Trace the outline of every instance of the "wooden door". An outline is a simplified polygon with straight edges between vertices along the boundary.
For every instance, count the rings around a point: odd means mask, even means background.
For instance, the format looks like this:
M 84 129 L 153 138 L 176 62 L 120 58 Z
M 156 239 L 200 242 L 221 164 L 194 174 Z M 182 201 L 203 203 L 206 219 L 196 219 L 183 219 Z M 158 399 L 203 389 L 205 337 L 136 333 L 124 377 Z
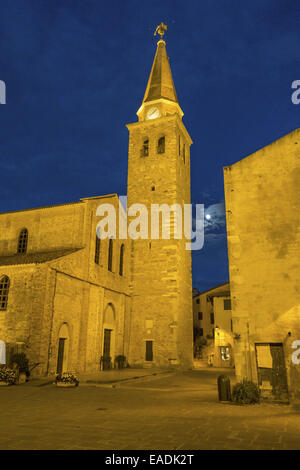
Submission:
M 60 374 L 63 372 L 63 366 L 64 354 L 65 342 L 65 338 L 59 338 L 58 354 L 57 367 L 57 373 Z
M 282 344 L 270 344 L 270 350 L 272 357 L 273 361 L 272 374 L 272 380 L 273 394 L 280 399 L 281 398 L 287 398 L 288 389 L 287 382 L 286 370 L 285 365 L 283 348 Z

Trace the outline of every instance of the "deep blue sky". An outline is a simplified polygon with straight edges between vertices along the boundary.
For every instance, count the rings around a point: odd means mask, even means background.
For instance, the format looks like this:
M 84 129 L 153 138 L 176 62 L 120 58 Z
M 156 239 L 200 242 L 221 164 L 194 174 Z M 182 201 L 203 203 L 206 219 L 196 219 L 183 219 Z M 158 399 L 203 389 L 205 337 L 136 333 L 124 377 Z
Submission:
M 136 112 L 141 103 L 155 53 L 157 39 L 153 35 L 155 27 L 163 20 L 168 26 L 166 41 L 174 80 L 180 104 L 185 114 L 184 122 L 194 142 L 191 150 L 192 168 L 192 199 L 194 203 L 204 203 L 213 221 L 206 229 L 204 249 L 193 253 L 193 283 L 200 291 L 228 280 L 225 226 L 222 205 L 224 199 L 222 167 L 233 163 L 298 127 L 300 122 L 300 107 L 291 103 L 291 82 L 300 78 L 300 0 L 147 0 L 14 0 L 0 4 L 0 79 L 7 83 L 7 105 L 0 105 L 0 212 L 79 200 L 83 197 L 111 193 L 126 194 L 128 134 L 125 124 L 136 120 Z

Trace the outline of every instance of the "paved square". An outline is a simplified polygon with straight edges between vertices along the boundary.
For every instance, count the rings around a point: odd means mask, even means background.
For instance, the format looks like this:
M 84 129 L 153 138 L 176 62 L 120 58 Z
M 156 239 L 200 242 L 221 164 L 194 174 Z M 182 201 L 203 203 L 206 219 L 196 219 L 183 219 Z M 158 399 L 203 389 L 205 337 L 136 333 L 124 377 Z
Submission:
M 76 389 L 61 389 L 53 385 L 38 386 L 34 381 L 21 386 L 0 387 L 0 449 L 106 449 L 110 450 L 137 449 L 167 450 L 176 449 L 300 449 L 300 413 L 287 405 L 264 404 L 251 406 L 239 406 L 219 403 L 217 397 L 217 376 L 222 372 L 211 369 L 161 374 L 113 384 L 82 384 Z

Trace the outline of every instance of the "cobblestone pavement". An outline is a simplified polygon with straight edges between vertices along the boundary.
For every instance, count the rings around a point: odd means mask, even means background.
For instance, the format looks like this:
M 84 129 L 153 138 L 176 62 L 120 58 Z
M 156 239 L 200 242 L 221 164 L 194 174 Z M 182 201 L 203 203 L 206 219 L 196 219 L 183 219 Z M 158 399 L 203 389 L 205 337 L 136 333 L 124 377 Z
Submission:
M 53 385 L 37 386 L 34 382 L 14 387 L 0 387 L 0 449 L 105 449 L 109 450 L 138 449 L 168 450 L 175 449 L 189 450 L 196 449 L 300 449 L 300 412 L 287 405 L 264 404 L 251 406 L 238 406 L 231 404 L 222 404 L 217 401 L 217 392 L 216 381 L 220 371 L 204 369 L 179 373 L 169 373 L 112 384 L 85 384 L 73 389 L 61 389 Z

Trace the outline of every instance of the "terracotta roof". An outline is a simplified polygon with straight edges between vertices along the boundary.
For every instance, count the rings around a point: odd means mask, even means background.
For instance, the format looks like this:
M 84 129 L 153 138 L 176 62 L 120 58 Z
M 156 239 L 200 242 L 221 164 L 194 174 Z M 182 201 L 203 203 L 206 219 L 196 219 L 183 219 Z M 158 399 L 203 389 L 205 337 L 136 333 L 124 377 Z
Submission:
M 14 265 L 35 264 L 45 263 L 64 256 L 68 255 L 77 251 L 81 250 L 83 248 L 74 248 L 70 249 L 64 249 L 56 250 L 45 252 L 37 252 L 22 254 L 18 254 L 6 256 L 0 256 L 0 266 Z
M 230 291 L 230 284 L 228 280 L 227 282 L 220 284 L 214 287 L 198 293 L 195 297 L 197 296 L 197 297 L 206 293 L 208 293 L 223 286 L 225 287 L 226 285 L 225 291 L 220 292 L 222 293 L 222 294 L 228 290 Z M 216 296 L 214 293 L 213 296 Z M 219 291 L 218 295 L 220 293 Z
M 42 210 L 51 208 L 55 208 L 65 206 L 76 205 L 84 203 L 86 201 L 94 199 L 100 199 L 105 198 L 118 197 L 119 196 L 115 193 L 111 193 L 113 194 L 107 194 L 107 195 L 88 197 L 82 198 L 81 197 L 79 201 L 62 203 L 60 204 L 51 204 L 47 206 L 42 206 L 38 207 L 30 208 L 15 210 L 10 211 L 0 212 L 0 216 L 3 215 L 15 213 L 19 213 L 27 211 L 31 211 Z

